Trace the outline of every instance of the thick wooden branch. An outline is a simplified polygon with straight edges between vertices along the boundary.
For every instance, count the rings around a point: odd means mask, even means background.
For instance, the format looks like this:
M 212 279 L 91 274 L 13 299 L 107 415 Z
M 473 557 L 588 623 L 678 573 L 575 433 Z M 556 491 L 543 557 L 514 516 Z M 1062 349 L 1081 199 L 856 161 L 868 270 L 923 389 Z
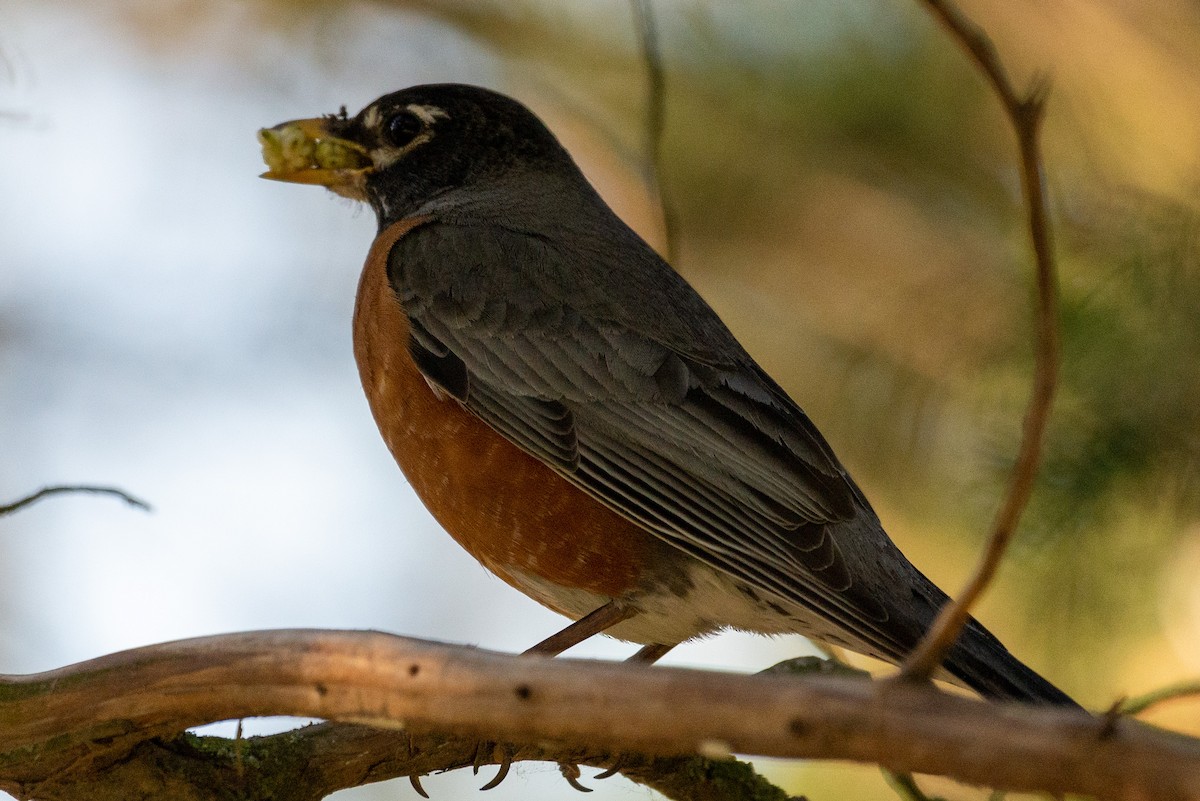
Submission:
M 47 673 L 4 679 L 0 686 L 0 787 L 22 798 L 68 798 L 50 791 L 71 778 L 117 769 L 141 749 L 180 749 L 181 740 L 161 741 L 189 727 L 217 720 L 265 715 L 297 715 L 358 724 L 290 735 L 305 747 L 279 748 L 279 759 L 301 755 L 309 777 L 349 758 L 356 784 L 403 773 L 370 766 L 397 759 L 396 739 L 384 738 L 380 750 L 362 749 L 375 735 L 361 726 L 425 735 L 432 732 L 510 743 L 521 749 L 559 743 L 598 763 L 613 753 L 632 752 L 649 758 L 732 752 L 764 756 L 851 760 L 877 763 L 896 771 L 932 773 L 1004 789 L 1084 793 L 1107 799 L 1200 800 L 1200 741 L 1155 730 L 1130 719 L 1101 720 L 1072 710 L 993 705 L 941 693 L 924 686 L 833 677 L 746 676 L 657 667 L 512 656 L 373 633 L 296 630 L 237 634 L 168 643 L 116 654 Z M 234 764 L 262 766 L 262 752 L 225 755 Z M 439 767 L 464 764 L 463 740 L 450 738 L 456 749 Z M 428 763 L 393 770 L 431 770 Z
M 606 751 L 551 743 L 520 745 L 482 743 L 474 738 L 446 734 L 396 731 L 351 724 L 324 723 L 280 734 L 237 741 L 187 734 L 141 742 L 129 753 L 89 764 L 86 770 L 72 769 L 22 784 L 17 796 L 55 801 L 120 801 L 135 797 L 147 801 L 232 801 L 267 798 L 277 801 L 318 801 L 338 790 L 399 777 L 415 777 L 462 768 L 487 769 L 479 777 L 480 786 L 501 776 L 493 766 L 505 760 L 554 762 L 607 768 L 617 762 L 623 776 L 659 791 L 671 801 L 789 801 L 788 795 L 758 775 L 749 764 L 733 760 L 712 760 L 701 757 L 651 757 L 633 754 L 616 756 Z

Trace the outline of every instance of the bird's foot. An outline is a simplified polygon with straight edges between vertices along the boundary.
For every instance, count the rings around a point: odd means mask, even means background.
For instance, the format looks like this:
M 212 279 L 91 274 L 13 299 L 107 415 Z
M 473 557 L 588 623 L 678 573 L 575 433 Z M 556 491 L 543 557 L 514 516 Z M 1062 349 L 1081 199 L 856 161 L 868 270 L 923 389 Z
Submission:
M 624 765 L 626 760 L 626 754 L 619 753 L 611 765 L 593 778 L 600 780 L 610 778 L 617 774 Z
M 571 787 L 580 792 L 587 793 L 592 792 L 592 788 L 588 788 L 580 783 L 579 780 L 581 773 L 579 766 L 576 764 L 568 762 L 561 762 L 559 766 L 560 771 L 564 778 Z
M 498 747 L 500 751 L 500 758 L 498 762 L 498 770 L 495 776 L 479 790 L 484 791 L 493 789 L 501 784 L 509 774 L 515 754 L 513 748 L 506 744 L 500 744 L 490 741 L 478 743 L 473 761 L 473 773 L 477 776 L 482 765 L 490 764 Z

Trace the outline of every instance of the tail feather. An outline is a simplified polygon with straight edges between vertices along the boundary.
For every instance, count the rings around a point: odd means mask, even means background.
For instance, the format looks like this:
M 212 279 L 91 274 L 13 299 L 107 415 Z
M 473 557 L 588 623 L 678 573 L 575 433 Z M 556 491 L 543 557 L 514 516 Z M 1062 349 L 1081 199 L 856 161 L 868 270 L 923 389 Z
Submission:
M 1009 653 L 1000 641 L 973 619 L 964 630 L 944 662 L 944 669 L 983 696 L 989 698 L 1079 708 L 1078 704 L 1066 694 Z

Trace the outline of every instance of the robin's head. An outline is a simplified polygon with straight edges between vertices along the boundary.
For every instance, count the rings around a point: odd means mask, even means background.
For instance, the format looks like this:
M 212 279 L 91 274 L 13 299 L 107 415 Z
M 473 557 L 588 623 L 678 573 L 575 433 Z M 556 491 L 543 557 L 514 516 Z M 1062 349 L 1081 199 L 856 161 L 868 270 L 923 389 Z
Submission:
M 549 172 L 576 171 L 572 161 L 542 122 L 523 105 L 503 95 L 477 87 L 455 84 L 437 84 L 412 87 L 381 97 L 351 118 L 345 111 L 325 117 L 287 122 L 258 132 L 268 170 L 262 177 L 290 182 L 322 185 L 341 195 L 372 204 L 382 226 L 415 212 L 426 202 L 457 190 L 499 181 L 517 172 Z

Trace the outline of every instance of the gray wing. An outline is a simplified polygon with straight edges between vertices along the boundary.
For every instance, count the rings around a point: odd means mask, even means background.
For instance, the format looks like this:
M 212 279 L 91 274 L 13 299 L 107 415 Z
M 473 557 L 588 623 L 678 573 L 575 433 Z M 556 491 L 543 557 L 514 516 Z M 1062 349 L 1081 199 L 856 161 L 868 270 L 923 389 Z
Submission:
M 905 652 L 884 625 L 888 613 L 857 579 L 831 524 L 865 513 L 861 496 L 808 418 L 742 349 L 704 301 L 643 243 L 619 249 L 625 263 L 614 263 L 601 248 L 558 251 L 544 238 L 499 227 L 431 224 L 401 238 L 389 256 L 389 278 L 411 321 L 410 351 L 422 372 L 501 434 L 610 507 L 684 551 L 749 585 L 809 608 L 888 652 Z M 572 260 L 590 259 L 594 262 L 573 272 Z

